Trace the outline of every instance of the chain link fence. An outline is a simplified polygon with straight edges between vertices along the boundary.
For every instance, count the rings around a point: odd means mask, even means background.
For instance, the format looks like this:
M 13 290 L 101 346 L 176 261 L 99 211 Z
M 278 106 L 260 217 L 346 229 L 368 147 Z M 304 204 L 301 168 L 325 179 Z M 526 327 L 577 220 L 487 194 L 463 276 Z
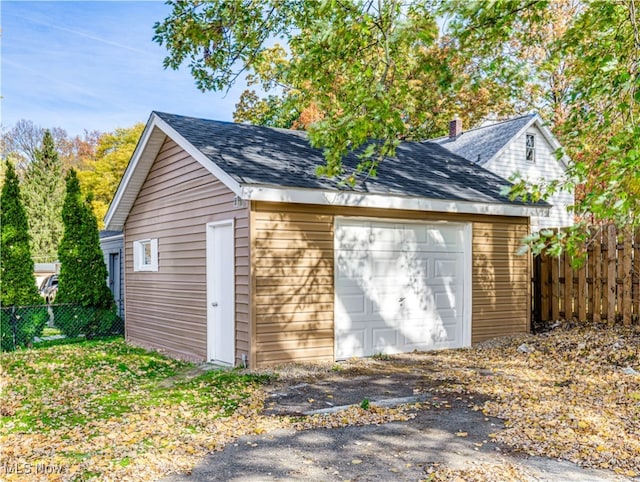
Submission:
M 48 305 L 22 306 L 18 307 L 14 306 L 0 308 L 0 351 L 7 352 L 20 348 L 29 348 L 41 343 L 50 342 L 54 340 L 59 343 L 81 339 L 91 339 L 124 334 L 124 322 L 117 314 L 116 308 L 110 309 L 86 307 L 75 304 L 50 304 Z

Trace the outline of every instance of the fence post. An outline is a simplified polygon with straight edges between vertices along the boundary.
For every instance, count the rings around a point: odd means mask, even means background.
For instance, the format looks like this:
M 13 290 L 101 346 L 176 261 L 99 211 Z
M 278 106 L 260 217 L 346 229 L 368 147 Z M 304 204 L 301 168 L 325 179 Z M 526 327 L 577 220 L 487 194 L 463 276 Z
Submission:
M 586 302 L 587 304 L 586 295 L 586 275 L 588 263 L 585 261 L 584 265 L 579 269 L 577 274 L 578 282 L 577 290 L 575 299 L 577 307 L 576 309 L 579 322 L 586 322 Z
M 15 305 L 12 307 L 10 319 L 11 319 L 12 335 L 13 346 L 13 350 L 15 350 L 17 346 L 17 322 L 16 309 Z
M 541 298 L 540 302 L 541 316 L 541 321 L 550 322 L 550 286 L 550 272 L 549 267 L 550 257 L 546 254 L 540 254 L 540 288 Z
M 552 292 L 551 296 L 552 306 L 552 321 L 560 321 L 559 308 L 560 299 L 559 296 L 559 291 L 560 287 L 559 276 L 560 258 L 552 258 L 551 263 L 552 285 Z
M 632 320 L 632 281 L 633 277 L 632 266 L 632 237 L 629 229 L 625 229 L 624 234 L 622 267 L 623 271 L 623 285 L 622 289 L 623 293 L 623 301 L 622 305 L 623 323 L 625 325 L 630 325 Z
M 616 286 L 616 263 L 617 245 L 616 230 L 614 224 L 609 224 L 607 228 L 607 295 L 605 298 L 607 305 L 607 323 L 612 326 L 615 322 Z
M 532 283 L 533 287 L 532 294 L 532 327 L 534 327 L 536 322 L 542 322 L 541 299 L 542 298 L 541 291 L 541 255 L 532 256 Z
M 633 309 L 635 317 L 635 323 L 640 324 L 640 227 L 635 232 L 634 240 L 633 259 L 633 274 L 634 280 L 633 295 L 634 303 Z
M 591 298 L 593 319 L 594 323 L 601 323 L 602 305 L 602 267 L 603 263 L 601 239 L 602 230 L 599 230 L 594 240 L 592 254 L 592 264 L 593 268 L 592 279 L 592 287 Z
M 568 255 L 565 250 L 563 254 L 564 266 L 564 312 L 565 320 L 568 321 L 572 320 L 573 316 L 573 271 L 570 260 Z

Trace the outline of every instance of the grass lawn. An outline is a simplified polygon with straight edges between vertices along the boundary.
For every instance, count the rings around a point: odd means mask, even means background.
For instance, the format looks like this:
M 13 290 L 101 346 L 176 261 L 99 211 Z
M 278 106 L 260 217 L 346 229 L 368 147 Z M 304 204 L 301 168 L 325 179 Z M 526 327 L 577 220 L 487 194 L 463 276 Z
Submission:
M 2 403 L 0 407 L 0 480 L 91 480 L 152 480 L 159 475 L 175 469 L 189 469 L 195 462 L 196 458 L 221 446 L 237 435 L 262 430 L 259 423 L 252 423 L 261 404 L 258 386 L 263 377 L 246 375 L 233 371 L 196 371 L 189 377 L 175 376 L 193 370 L 193 365 L 165 358 L 159 354 L 128 346 L 121 338 L 108 341 L 91 341 L 1 354 L 2 374 L 0 381 Z

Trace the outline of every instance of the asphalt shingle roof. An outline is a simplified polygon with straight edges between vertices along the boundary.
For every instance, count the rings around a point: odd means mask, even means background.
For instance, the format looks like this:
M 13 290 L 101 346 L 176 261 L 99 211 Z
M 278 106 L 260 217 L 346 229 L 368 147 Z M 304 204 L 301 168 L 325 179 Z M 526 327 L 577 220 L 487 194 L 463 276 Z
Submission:
M 404 142 L 397 149 L 396 157 L 382 161 L 375 178 L 360 179 L 355 186 L 348 186 L 336 180 L 317 176 L 316 168 L 324 163 L 322 151 L 311 147 L 304 132 L 217 121 L 155 112 L 187 141 L 241 185 L 256 185 L 273 187 L 333 190 L 427 198 L 431 199 L 536 206 L 547 207 L 546 203 L 526 203 L 519 200 L 512 201 L 499 193 L 509 182 L 435 143 L 419 142 Z M 350 154 L 342 162 L 347 169 L 354 169 L 358 162 L 357 156 Z
M 465 131 L 452 140 L 448 136 L 430 140 L 425 142 L 437 144 L 445 148 L 451 152 L 463 157 L 468 160 L 476 163 L 482 165 L 492 158 L 523 128 L 537 115 L 535 114 L 528 114 L 523 116 L 489 125 Z

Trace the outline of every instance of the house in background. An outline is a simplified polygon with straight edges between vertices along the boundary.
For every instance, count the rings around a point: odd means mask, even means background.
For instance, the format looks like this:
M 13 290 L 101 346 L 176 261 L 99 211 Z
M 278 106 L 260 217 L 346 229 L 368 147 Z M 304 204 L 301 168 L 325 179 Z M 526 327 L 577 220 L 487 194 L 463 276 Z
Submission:
M 353 186 L 316 176 L 315 168 L 325 162 L 321 150 L 311 148 L 303 132 L 214 121 L 153 112 L 105 217 L 106 229 L 124 231 L 126 339 L 136 344 L 162 350 L 176 357 L 255 367 L 293 361 L 334 360 L 358 356 L 464 346 L 500 335 L 529 332 L 531 257 L 516 255 L 521 240 L 530 230 L 530 217 L 546 215 L 549 205 L 511 200 L 500 194 L 505 180 L 434 143 L 410 142 L 399 145 L 396 158 L 383 161 L 375 178 L 365 178 Z M 351 154 L 343 160 L 348 170 L 358 163 Z
M 100 241 L 100 245 L 108 272 L 108 278 L 107 282 L 116 302 L 119 316 L 124 318 L 124 262 L 123 258 L 124 236 L 122 231 L 106 231 L 104 230 L 99 232 Z
M 489 124 L 463 132 L 461 120 L 457 119 L 450 122 L 449 136 L 427 141 L 438 144 L 451 152 L 461 156 L 506 179 L 519 172 L 524 179 L 535 182 L 541 179 L 549 181 L 562 178 L 567 168 L 568 159 L 564 156 L 558 159 L 555 152 L 562 147 L 553 134 L 537 114 L 529 114 L 508 120 Z M 565 227 L 573 224 L 573 214 L 566 211 L 568 206 L 574 205 L 574 192 L 560 191 L 551 196 L 548 201 L 552 206 L 548 217 L 532 217 L 532 230 L 547 227 Z

